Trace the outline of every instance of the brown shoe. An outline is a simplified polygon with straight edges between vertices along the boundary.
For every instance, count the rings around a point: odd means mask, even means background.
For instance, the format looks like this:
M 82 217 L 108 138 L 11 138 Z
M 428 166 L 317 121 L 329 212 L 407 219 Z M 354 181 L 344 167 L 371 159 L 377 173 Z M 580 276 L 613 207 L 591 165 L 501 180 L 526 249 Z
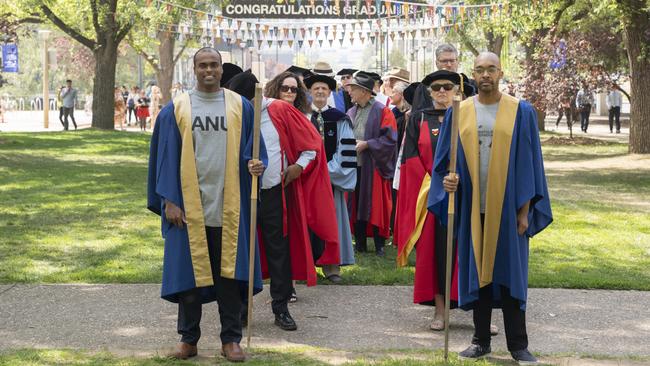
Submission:
M 238 343 L 233 342 L 222 345 L 222 354 L 228 361 L 233 362 L 243 362 L 246 358 L 245 354 Z
M 174 352 L 168 355 L 168 357 L 183 360 L 196 356 L 198 352 L 197 346 L 194 346 L 190 344 L 182 342 L 179 342 Z

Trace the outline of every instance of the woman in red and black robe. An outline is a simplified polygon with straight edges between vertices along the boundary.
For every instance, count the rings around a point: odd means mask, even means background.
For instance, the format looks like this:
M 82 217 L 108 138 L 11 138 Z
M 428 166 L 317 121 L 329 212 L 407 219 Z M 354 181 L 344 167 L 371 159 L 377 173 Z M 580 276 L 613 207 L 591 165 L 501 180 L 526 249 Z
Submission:
M 414 288 L 414 303 L 432 305 L 436 307 L 431 329 L 436 330 L 444 330 L 444 303 L 446 248 L 446 229 L 426 207 L 430 182 L 430 177 L 439 131 L 445 114 L 460 83 L 460 75 L 442 69 L 427 76 L 417 88 L 414 94 L 411 112 L 406 129 L 401 164 L 395 237 L 398 247 L 397 262 L 399 266 L 407 266 L 409 254 L 416 247 L 416 264 Z M 454 247 L 451 300 L 453 308 L 458 297 L 456 256 Z

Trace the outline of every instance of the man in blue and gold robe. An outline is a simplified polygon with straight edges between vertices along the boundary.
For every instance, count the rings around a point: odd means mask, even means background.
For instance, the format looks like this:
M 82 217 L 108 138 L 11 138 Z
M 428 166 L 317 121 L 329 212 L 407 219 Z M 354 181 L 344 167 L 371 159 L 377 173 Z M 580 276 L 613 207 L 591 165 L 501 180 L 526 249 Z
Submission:
M 179 304 L 178 332 L 182 337 L 177 350 L 172 356 L 181 360 L 197 355 L 197 343 L 201 335 L 200 326 L 202 304 L 217 300 L 219 307 L 221 330 L 222 353 L 229 361 L 243 361 L 245 356 L 239 345 L 242 336 L 240 287 L 247 286 L 249 269 L 249 241 L 250 216 L 251 173 L 260 176 L 265 168 L 261 160 L 251 160 L 253 140 L 253 107 L 245 98 L 220 86 L 222 71 L 221 56 L 216 49 L 207 47 L 199 50 L 193 58 L 197 83 L 196 90 L 178 95 L 173 102 L 164 107 L 158 117 L 151 142 L 148 183 L 148 208 L 162 217 L 162 235 L 165 241 L 161 298 Z M 254 289 L 261 292 L 262 285 L 259 258 L 256 252 Z M 261 156 L 266 157 L 263 143 L 260 148 Z
M 435 154 L 428 205 L 429 209 L 446 224 L 448 200 L 447 192 L 456 192 L 456 225 L 454 233 L 458 241 L 458 305 L 465 310 L 472 309 L 475 331 L 471 346 L 459 354 L 463 358 L 480 358 L 490 353 L 490 325 L 492 308 L 502 308 L 508 349 L 514 359 L 520 363 L 535 363 L 536 359 L 528 350 L 528 341 L 525 321 L 528 281 L 529 238 L 540 232 L 553 221 L 544 169 L 535 110 L 529 103 L 501 93 L 498 88 L 502 73 L 498 56 L 492 53 L 482 53 L 476 59 L 474 65 L 474 77 L 478 85 L 479 95 L 464 100 L 460 106 L 457 172 L 448 172 L 450 152 L 452 111 L 448 111 L 441 130 Z

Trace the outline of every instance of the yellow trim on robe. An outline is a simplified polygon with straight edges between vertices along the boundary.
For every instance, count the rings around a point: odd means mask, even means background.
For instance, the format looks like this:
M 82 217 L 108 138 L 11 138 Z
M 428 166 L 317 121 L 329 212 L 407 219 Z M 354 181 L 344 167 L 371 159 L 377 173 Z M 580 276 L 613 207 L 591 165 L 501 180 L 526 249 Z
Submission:
M 492 283 L 493 272 L 502 211 L 509 164 L 509 157 L 515 121 L 519 100 L 506 94 L 502 94 L 497 112 L 492 141 L 488 171 L 488 184 L 486 192 L 485 230 L 481 228 L 480 213 L 479 153 L 476 114 L 473 97 L 461 102 L 460 114 L 460 136 L 467 162 L 473 189 L 472 196 L 471 221 L 472 240 L 480 288 Z
M 201 199 L 195 158 L 194 145 L 191 124 L 191 104 L 189 94 L 183 93 L 173 100 L 176 119 L 181 137 L 182 143 L 180 172 L 182 193 L 186 218 L 189 243 L 196 288 L 214 285 L 210 263 L 202 204 Z
M 427 172 L 424 177 L 418 196 L 416 204 L 416 210 L 415 214 L 416 216 L 415 227 L 413 231 L 406 242 L 404 250 L 397 256 L 397 265 L 401 267 L 408 265 L 408 258 L 418 239 L 420 238 L 424 223 L 428 212 L 427 208 L 428 194 L 430 189 L 431 177 Z
M 235 268 L 237 255 L 240 215 L 240 174 L 239 170 L 241 137 L 242 128 L 243 110 L 241 95 L 224 88 L 225 97 L 227 132 L 226 161 L 226 166 L 224 188 L 223 220 L 222 239 L 221 272 L 222 277 L 231 279 L 235 279 Z

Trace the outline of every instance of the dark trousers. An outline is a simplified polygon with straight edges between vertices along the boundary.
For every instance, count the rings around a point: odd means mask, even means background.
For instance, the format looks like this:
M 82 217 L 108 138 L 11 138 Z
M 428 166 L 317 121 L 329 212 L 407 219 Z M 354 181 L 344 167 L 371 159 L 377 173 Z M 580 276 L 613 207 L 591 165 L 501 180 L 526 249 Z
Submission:
M 501 297 L 501 302 L 508 350 L 512 352 L 528 348 L 528 342 L 525 319 L 525 311 L 521 310 L 519 301 L 511 296 L 508 288 L 500 285 Z M 490 345 L 491 338 L 490 329 L 492 310 L 492 297 L 493 287 L 491 283 L 490 285 L 484 287 L 479 290 L 479 298 L 473 312 L 473 319 L 475 330 L 472 341 L 472 343 L 486 347 Z
M 368 221 L 361 221 L 357 220 L 355 224 L 355 236 L 356 248 L 358 252 L 367 252 L 367 231 Z M 373 226 L 373 233 L 375 248 L 376 251 L 384 247 L 385 243 L 385 239 L 379 235 L 379 231 L 377 227 Z M 355 193 L 356 191 L 357 207 L 357 211 L 359 210 L 360 194 L 360 183 L 361 179 L 358 178 L 356 184 Z M 361 176 L 361 168 L 357 166 L 357 177 Z
M 589 118 L 591 111 L 591 106 L 592 105 L 589 104 L 582 106 L 580 114 L 581 114 L 581 127 L 582 131 L 587 132 L 588 127 L 589 123 Z
M 74 107 L 69 108 L 67 107 L 63 107 L 64 119 L 64 129 L 68 131 L 69 126 L 68 117 L 70 117 L 75 128 L 76 129 L 77 129 L 77 125 L 74 116 Z
M 615 122 L 617 132 L 620 132 L 620 107 L 611 107 L 609 110 L 609 124 L 610 132 L 613 132 L 614 122 Z
M 59 117 L 58 117 L 60 122 L 65 129 L 65 125 L 63 117 L 64 115 L 64 107 L 60 107 L 59 110 Z
M 206 227 L 207 240 L 211 266 L 215 287 L 221 325 L 221 331 L 220 336 L 222 344 L 233 343 L 240 343 L 242 336 L 242 327 L 240 315 L 241 303 L 239 286 L 236 280 L 220 277 L 221 251 L 221 243 L 222 227 Z M 201 289 L 195 288 L 179 295 L 178 321 L 177 326 L 178 332 L 181 336 L 181 342 L 196 345 L 201 335 L 200 324 L 202 313 Z
M 272 309 L 274 314 L 280 314 L 288 311 L 288 301 L 291 295 L 292 287 L 292 279 L 291 262 L 289 242 L 288 236 L 284 236 L 283 231 L 283 218 L 282 187 L 280 183 L 271 189 L 262 189 L 260 195 L 260 203 L 258 219 L 261 228 L 270 279 L 270 292 L 272 299 Z

